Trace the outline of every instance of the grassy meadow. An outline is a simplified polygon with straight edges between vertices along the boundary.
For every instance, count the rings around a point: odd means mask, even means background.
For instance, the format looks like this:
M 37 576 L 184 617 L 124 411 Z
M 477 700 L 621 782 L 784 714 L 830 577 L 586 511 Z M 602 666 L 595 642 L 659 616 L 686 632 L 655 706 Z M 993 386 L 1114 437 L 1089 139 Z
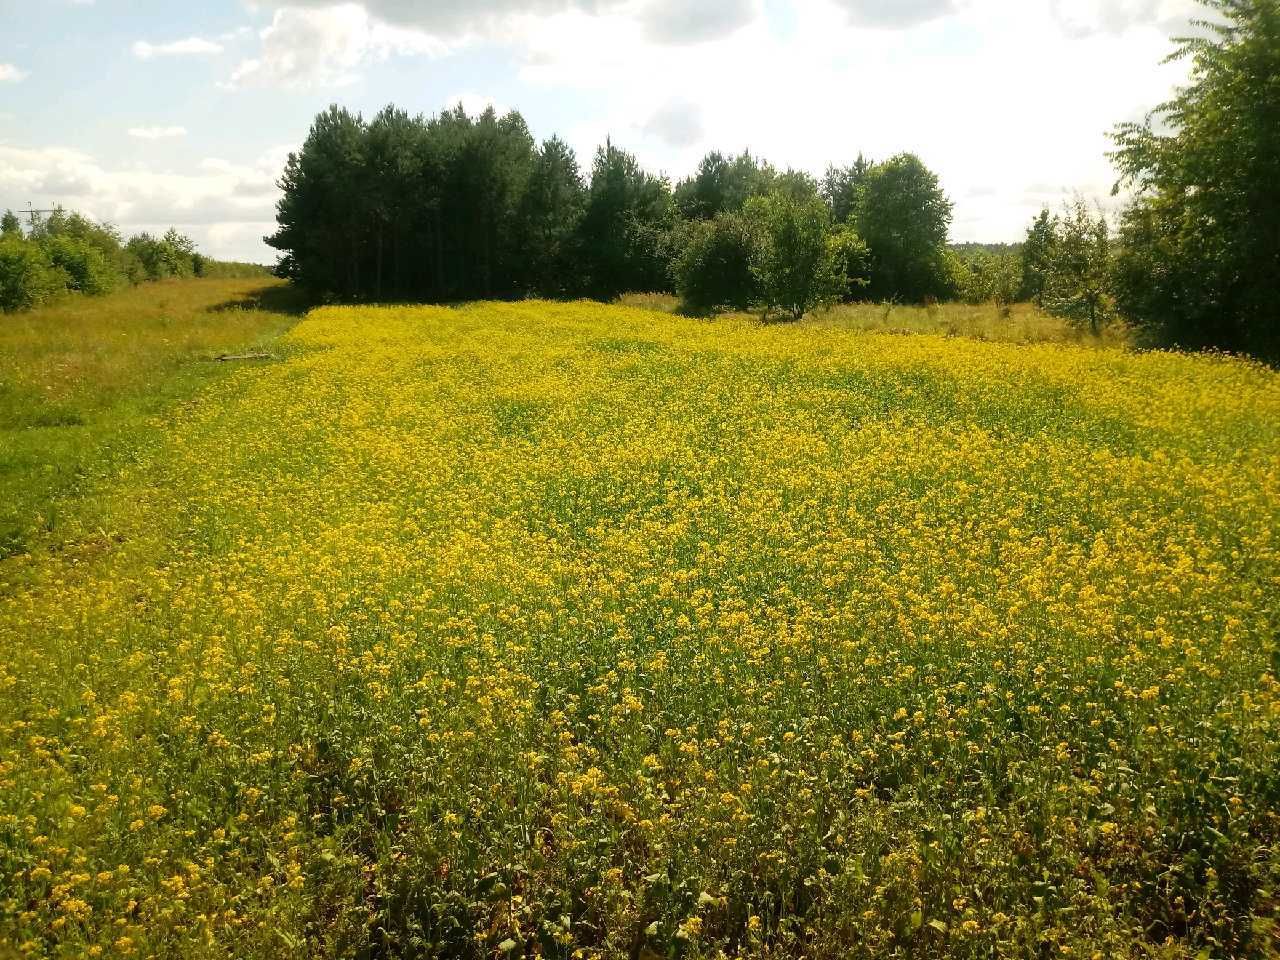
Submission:
M 1227 958 L 1276 956 L 1280 877 L 1280 374 L 1236 359 L 864 331 L 833 318 L 794 326 L 687 319 L 630 305 L 526 303 L 433 308 L 320 308 L 269 346 L 278 359 L 187 381 L 138 455 L 116 458 L 66 503 L 63 531 L 0 564 L 0 955 L 39 957 L 831 957 Z M 193 328 L 151 317 L 136 349 L 119 350 L 111 321 L 71 330 L 23 316 L 5 330 L 5 364 L 28 377 L 5 409 L 11 420 L 55 397 L 87 421 L 143 403 L 148 367 L 182 378 L 185 360 L 285 328 L 284 315 L 208 313 Z M 79 462 L 32 437 L 16 449 L 58 465 Z
M 126 452 L 151 419 L 174 401 L 187 397 L 213 370 L 213 358 L 230 350 L 252 349 L 253 344 L 280 334 L 291 322 L 292 292 L 276 280 L 257 278 L 163 281 L 100 298 L 69 297 L 42 309 L 0 317 L 0 557 L 20 551 L 57 525 L 62 500 L 75 495 L 111 446 Z
M 1028 302 L 1005 305 L 992 303 L 972 304 L 949 302 L 924 305 L 891 303 L 854 302 L 821 308 L 808 316 L 804 324 L 871 333 L 894 334 L 926 334 L 1010 343 L 1067 343 L 1098 347 L 1130 346 L 1131 336 L 1122 323 L 1111 323 L 1097 336 Z M 682 311 L 679 298 L 669 293 L 624 294 L 618 301 L 620 305 L 674 314 Z M 737 320 L 764 319 L 759 309 L 749 312 L 731 312 L 726 315 Z

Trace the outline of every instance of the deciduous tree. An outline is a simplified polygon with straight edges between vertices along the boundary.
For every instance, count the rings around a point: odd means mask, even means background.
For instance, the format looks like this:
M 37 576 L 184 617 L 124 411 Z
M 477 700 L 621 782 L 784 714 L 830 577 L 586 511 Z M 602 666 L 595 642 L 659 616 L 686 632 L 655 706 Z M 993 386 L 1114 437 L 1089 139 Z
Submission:
M 1139 196 L 1122 216 L 1115 291 L 1123 314 L 1164 342 L 1194 347 L 1212 346 L 1280 359 L 1280 130 L 1280 0 L 1203 0 L 1214 20 L 1198 24 L 1201 35 L 1180 41 L 1171 58 L 1191 61 L 1191 81 L 1142 123 L 1121 124 L 1114 134 L 1121 185 L 1135 189 Z
M 778 188 L 766 196 L 752 199 L 746 206 L 746 213 L 757 235 L 752 268 L 767 310 L 780 309 L 797 321 L 815 307 L 840 300 L 847 289 L 842 245 L 831 243 L 830 211 L 825 202 L 815 195 L 797 196 L 797 191 Z
M 948 287 L 948 273 L 944 257 L 953 207 L 940 187 L 938 177 L 915 155 L 903 154 L 871 168 L 860 191 L 855 218 L 858 233 L 870 248 L 872 265 L 868 292 L 872 299 L 914 301 L 945 297 Z

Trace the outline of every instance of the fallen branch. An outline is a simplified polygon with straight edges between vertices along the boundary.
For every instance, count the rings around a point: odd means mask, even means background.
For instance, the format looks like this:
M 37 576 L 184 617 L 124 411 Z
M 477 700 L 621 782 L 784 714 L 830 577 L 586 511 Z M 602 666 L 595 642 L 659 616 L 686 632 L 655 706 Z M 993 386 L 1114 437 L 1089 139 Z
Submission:
M 230 355 L 222 355 L 215 358 L 215 361 L 220 362 L 240 361 L 249 360 L 272 360 L 276 359 L 275 355 L 267 353 L 248 353 L 250 354 Z

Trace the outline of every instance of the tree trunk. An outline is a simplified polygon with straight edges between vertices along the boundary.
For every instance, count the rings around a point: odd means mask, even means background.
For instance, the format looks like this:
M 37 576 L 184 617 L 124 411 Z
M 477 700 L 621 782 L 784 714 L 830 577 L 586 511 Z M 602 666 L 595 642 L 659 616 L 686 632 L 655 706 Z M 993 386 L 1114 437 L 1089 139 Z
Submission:
M 435 273 L 436 277 L 435 288 L 435 300 L 443 299 L 444 291 L 444 259 L 441 217 L 438 207 L 434 212 L 435 227 L 434 234 L 435 258 Z
M 380 302 L 383 298 L 383 277 L 384 255 L 384 235 L 385 229 L 380 223 L 378 232 L 377 245 L 376 275 L 375 282 L 375 298 Z

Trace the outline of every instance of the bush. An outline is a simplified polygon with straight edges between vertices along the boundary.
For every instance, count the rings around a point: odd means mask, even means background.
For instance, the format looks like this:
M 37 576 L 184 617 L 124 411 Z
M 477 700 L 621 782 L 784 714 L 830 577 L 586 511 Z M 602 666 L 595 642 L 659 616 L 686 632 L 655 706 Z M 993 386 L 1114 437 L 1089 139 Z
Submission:
M 843 278 L 844 286 L 841 298 L 846 300 L 857 298 L 862 290 L 869 286 L 871 269 L 871 253 L 868 246 L 851 226 L 841 226 L 835 228 L 828 237 L 828 252 L 835 270 L 839 277 Z
M 147 280 L 201 276 L 228 278 L 245 278 L 270 275 L 267 268 L 254 264 L 218 262 L 196 252 L 194 241 L 171 228 L 160 238 L 144 233 L 124 244 L 118 231 L 110 224 L 95 222 L 79 214 L 58 209 L 46 219 L 34 222 L 26 234 L 17 216 L 7 210 L 0 219 L 0 310 L 13 311 L 36 307 L 69 290 L 93 297 L 108 293 L 126 284 L 136 285 Z
M 196 254 L 191 240 L 171 229 L 161 239 L 145 232 L 134 237 L 127 243 L 126 250 L 140 265 L 147 280 L 156 280 L 175 278 L 188 278 L 196 275 Z M 207 265 L 201 262 L 201 270 L 207 272 Z
M 220 261 L 202 257 L 200 272 L 196 275 L 207 278 L 232 279 L 246 279 L 260 277 L 268 277 L 273 275 L 271 268 L 258 264 L 242 262 Z
M 829 208 L 815 193 L 807 195 L 797 190 L 777 189 L 768 196 L 754 198 L 746 205 L 746 213 L 758 238 L 754 248 L 752 270 L 760 286 L 762 297 L 767 309 L 782 309 L 796 321 L 813 308 L 839 300 L 847 293 L 847 282 L 840 259 L 846 240 L 833 244 Z
M 1020 255 L 977 250 L 967 256 L 950 250 L 947 254 L 947 263 L 953 296 L 971 305 L 990 303 L 1006 305 L 1020 301 L 1023 287 L 1023 265 Z
M 50 301 L 66 288 L 67 276 L 51 263 L 39 245 L 14 234 L 7 234 L 0 238 L 0 310 L 10 312 L 34 308 Z
M 745 310 L 759 299 L 759 285 L 751 269 L 754 241 L 750 225 L 743 217 L 733 214 L 722 214 L 711 220 L 687 221 L 680 227 L 675 238 L 676 252 L 672 267 L 674 283 L 686 310 L 696 313 L 707 313 L 723 307 Z
M 68 289 L 92 296 L 106 294 L 119 287 L 125 278 L 109 263 L 101 250 L 87 242 L 68 236 L 55 236 L 43 244 L 51 265 L 66 271 Z

